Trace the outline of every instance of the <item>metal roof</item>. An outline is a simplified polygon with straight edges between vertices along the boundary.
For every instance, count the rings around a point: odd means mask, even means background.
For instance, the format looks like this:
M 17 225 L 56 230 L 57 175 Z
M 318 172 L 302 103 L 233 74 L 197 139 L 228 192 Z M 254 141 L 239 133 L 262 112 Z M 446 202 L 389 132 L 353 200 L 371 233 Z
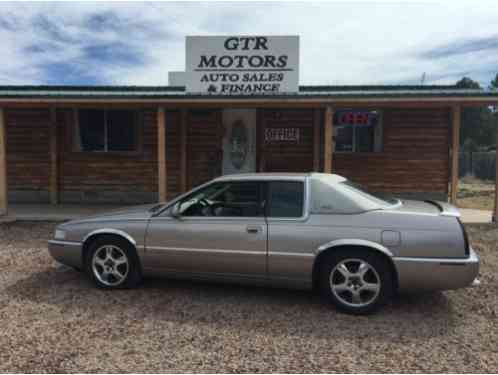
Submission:
M 383 85 L 359 86 L 353 85 L 349 86 L 300 86 L 297 93 L 289 93 L 245 95 L 235 95 L 231 96 L 225 95 L 186 93 L 185 87 L 173 86 L 0 86 L 0 99 L 56 99 L 60 100 L 67 99 L 129 99 L 149 100 L 160 99 L 234 99 L 260 99 L 325 98 L 329 99 L 340 98 L 413 98 L 417 97 L 434 98 L 457 97 L 479 99 L 498 99 L 498 91 L 479 89 L 462 89 L 455 86 L 445 85 L 432 86 L 400 85 Z

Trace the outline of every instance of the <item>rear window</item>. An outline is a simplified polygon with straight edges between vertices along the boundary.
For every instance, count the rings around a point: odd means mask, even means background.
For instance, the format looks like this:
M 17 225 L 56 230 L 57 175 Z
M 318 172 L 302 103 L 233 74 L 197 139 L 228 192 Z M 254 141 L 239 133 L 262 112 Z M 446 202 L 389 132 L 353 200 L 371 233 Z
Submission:
M 326 176 L 314 177 L 311 181 L 311 210 L 313 213 L 328 214 L 351 214 L 385 208 L 394 204 L 399 202 L 394 199 L 385 198 L 371 194 L 358 185 L 346 180 L 339 182 Z
M 364 211 L 358 204 L 334 188 L 334 184 L 329 184 L 327 180 L 315 178 L 311 180 L 311 195 L 312 199 L 311 206 L 311 211 L 314 213 L 355 213 Z
M 357 193 L 363 196 L 376 202 L 381 205 L 392 205 L 397 203 L 398 201 L 397 199 L 392 197 L 387 194 L 382 194 L 370 192 L 364 187 L 359 184 L 354 183 L 348 180 L 341 183 L 341 184 L 345 185 Z

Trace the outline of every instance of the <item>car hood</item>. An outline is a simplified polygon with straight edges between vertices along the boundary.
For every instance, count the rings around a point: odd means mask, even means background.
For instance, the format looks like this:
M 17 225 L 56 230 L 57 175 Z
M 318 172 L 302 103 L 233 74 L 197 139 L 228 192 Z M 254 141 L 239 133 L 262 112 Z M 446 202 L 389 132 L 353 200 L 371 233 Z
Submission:
M 393 212 L 397 212 L 407 214 L 439 216 L 450 216 L 459 217 L 460 214 L 457 208 L 450 204 L 446 202 L 437 201 L 429 200 L 425 201 L 409 200 L 402 200 L 402 204 L 394 207 L 388 210 Z
M 124 207 L 103 212 L 98 214 L 92 215 L 77 219 L 73 220 L 63 224 L 62 226 L 66 225 L 90 222 L 103 221 L 112 221 L 135 220 L 148 220 L 152 214 L 151 209 L 159 204 L 155 203 L 153 204 L 141 205 Z

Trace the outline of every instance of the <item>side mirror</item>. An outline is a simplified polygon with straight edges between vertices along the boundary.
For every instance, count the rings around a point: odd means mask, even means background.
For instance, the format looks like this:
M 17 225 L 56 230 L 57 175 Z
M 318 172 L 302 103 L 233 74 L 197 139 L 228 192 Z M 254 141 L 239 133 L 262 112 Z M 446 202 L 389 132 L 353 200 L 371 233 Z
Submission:
M 172 207 L 171 212 L 171 216 L 177 219 L 179 219 L 181 216 L 181 204 L 182 203 L 178 202 Z

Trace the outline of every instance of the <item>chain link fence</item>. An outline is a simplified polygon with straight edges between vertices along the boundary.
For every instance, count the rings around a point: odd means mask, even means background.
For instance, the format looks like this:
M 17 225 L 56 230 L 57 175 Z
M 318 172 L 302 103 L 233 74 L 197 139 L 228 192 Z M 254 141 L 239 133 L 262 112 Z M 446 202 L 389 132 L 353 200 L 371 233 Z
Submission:
M 496 170 L 496 151 L 478 152 L 467 152 L 459 152 L 459 177 L 472 176 L 482 180 L 495 180 Z

